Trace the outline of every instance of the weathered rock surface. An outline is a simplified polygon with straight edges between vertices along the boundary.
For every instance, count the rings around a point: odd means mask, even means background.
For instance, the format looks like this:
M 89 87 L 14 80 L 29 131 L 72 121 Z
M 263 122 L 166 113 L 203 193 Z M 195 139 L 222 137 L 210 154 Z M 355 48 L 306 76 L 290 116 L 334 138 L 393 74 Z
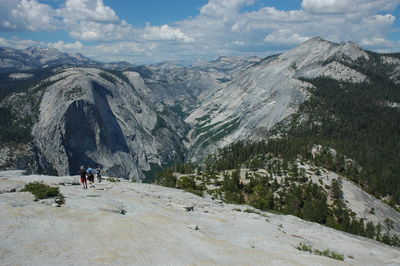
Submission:
M 33 201 L 33 196 L 27 192 L 13 192 L 0 194 L 0 264 L 12 265 L 151 265 L 285 265 L 398 265 L 400 261 L 400 250 L 385 245 L 372 240 L 347 234 L 290 216 L 272 214 L 266 212 L 262 215 L 240 211 L 250 208 L 246 206 L 225 204 L 178 190 L 145 184 L 125 182 L 113 183 L 106 180 L 101 183 L 96 183 L 96 188 L 85 190 L 80 186 L 59 186 L 66 199 L 66 204 L 57 208 Z M 20 171 L 0 172 L 0 188 L 21 187 L 27 182 L 42 181 L 48 184 L 71 183 L 78 180 L 77 176 L 54 177 L 33 175 L 25 176 Z M 299 251 L 295 247 L 301 242 L 322 250 L 327 249 L 344 254 L 344 262 Z M 189 213 L 181 207 L 190 205 L 195 207 Z
M 60 175 L 75 174 L 81 165 L 101 165 L 108 174 L 140 180 L 144 178 L 143 171 L 150 170 L 150 163 L 161 164 L 173 149 L 179 151 L 180 144 L 178 138 L 184 136 L 185 127 L 172 119 L 157 114 L 150 92 L 139 75 L 132 72 L 124 72 L 126 79 L 98 69 L 90 68 L 69 68 L 54 76 L 49 81 L 53 83 L 46 88 L 40 106 L 40 113 L 38 122 L 34 126 L 32 132 L 35 144 L 46 159 Z
M 220 147 L 224 146 L 240 139 L 256 139 L 265 136 L 266 131 L 290 115 L 297 111 L 297 107 L 308 98 L 307 89 L 313 86 L 299 79 L 304 78 L 329 77 L 337 80 L 357 83 L 367 81 L 366 76 L 340 63 L 350 63 L 360 59 L 368 60 L 369 55 L 357 45 L 351 42 L 339 44 L 332 43 L 319 38 L 312 38 L 301 45 L 280 55 L 272 56 L 254 64 L 245 65 L 236 69 L 231 81 L 222 83 L 210 90 L 205 90 L 198 98 L 198 106 L 192 110 L 186 121 L 193 126 L 193 130 L 189 133 L 190 144 L 194 146 L 191 152 L 192 159 L 198 159 Z

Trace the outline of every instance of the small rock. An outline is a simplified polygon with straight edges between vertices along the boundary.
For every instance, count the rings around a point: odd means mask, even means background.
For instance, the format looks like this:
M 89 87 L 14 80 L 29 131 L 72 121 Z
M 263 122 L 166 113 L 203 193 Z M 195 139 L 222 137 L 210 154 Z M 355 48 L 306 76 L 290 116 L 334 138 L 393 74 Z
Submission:
M 52 203 L 51 206 L 54 207 L 61 207 L 61 205 L 56 203 Z
M 184 206 L 184 208 L 187 212 L 192 211 L 194 210 L 194 206 Z
M 192 230 L 199 230 L 199 227 L 197 225 L 193 224 L 191 225 L 187 225 L 188 228 Z

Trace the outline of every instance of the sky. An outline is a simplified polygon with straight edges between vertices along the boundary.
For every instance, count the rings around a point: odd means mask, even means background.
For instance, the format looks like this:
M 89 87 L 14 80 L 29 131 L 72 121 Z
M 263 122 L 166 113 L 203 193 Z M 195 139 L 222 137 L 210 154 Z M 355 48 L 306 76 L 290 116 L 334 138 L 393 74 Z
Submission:
M 0 0 L 0 46 L 22 49 L 32 46 L 55 48 L 67 53 L 79 53 L 99 61 L 125 61 L 136 64 L 145 64 L 166 61 L 193 63 L 199 60 L 215 59 L 219 56 L 245 56 L 249 55 L 266 56 L 279 53 L 292 48 L 312 37 L 318 36 L 330 41 L 339 43 L 349 41 L 356 42 L 365 49 L 381 52 L 400 52 L 400 0 Z

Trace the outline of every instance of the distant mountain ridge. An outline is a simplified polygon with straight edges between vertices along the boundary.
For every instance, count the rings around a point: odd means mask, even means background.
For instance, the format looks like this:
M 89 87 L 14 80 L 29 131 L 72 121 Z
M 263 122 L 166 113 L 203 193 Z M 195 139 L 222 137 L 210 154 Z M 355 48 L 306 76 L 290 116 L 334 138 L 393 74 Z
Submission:
M 56 49 L 50 48 L 41 48 L 33 46 L 21 50 L 10 48 L 0 48 L 0 72 L 13 70 L 20 71 L 32 70 L 64 65 L 69 66 L 102 67 L 110 69 L 115 69 L 132 67 L 133 65 L 125 62 L 107 63 L 101 63 L 84 56 L 78 53 L 74 54 L 63 53 Z

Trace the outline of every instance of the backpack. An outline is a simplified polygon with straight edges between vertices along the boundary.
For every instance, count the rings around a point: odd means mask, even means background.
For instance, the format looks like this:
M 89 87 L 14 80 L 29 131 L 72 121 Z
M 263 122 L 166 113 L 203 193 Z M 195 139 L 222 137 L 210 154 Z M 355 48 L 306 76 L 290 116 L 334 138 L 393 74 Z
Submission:
M 88 168 L 87 171 L 87 172 L 89 175 L 93 175 L 94 174 L 94 170 L 92 168 Z

